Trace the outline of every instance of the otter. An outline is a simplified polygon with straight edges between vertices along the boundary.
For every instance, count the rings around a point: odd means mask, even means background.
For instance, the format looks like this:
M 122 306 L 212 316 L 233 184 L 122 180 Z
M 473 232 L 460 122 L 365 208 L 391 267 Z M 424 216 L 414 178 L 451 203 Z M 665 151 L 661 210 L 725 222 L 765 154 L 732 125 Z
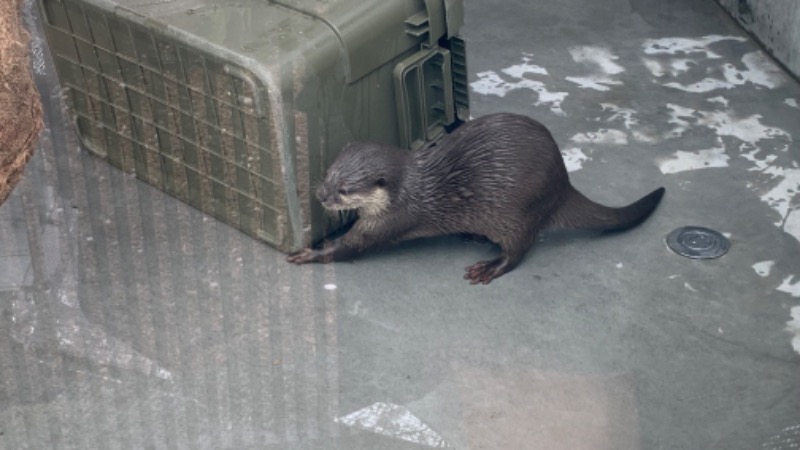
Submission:
M 348 259 L 369 250 L 416 238 L 453 234 L 484 237 L 500 246 L 501 254 L 497 259 L 478 262 L 466 268 L 465 278 L 472 284 L 486 284 L 515 268 L 534 244 L 540 231 L 550 229 L 567 229 L 616 231 L 629 229 L 643 222 L 657 207 L 665 191 L 662 186 L 628 206 L 617 208 L 604 206 L 590 200 L 572 186 L 558 145 L 545 126 L 529 117 L 507 113 L 496 113 L 467 122 L 437 143 L 413 152 L 382 144 L 361 142 L 347 144 L 330 167 L 315 194 L 325 209 L 331 211 L 357 210 L 358 218 L 346 233 L 337 238 L 323 242 L 321 248 L 306 248 L 286 258 L 291 263 L 329 262 Z

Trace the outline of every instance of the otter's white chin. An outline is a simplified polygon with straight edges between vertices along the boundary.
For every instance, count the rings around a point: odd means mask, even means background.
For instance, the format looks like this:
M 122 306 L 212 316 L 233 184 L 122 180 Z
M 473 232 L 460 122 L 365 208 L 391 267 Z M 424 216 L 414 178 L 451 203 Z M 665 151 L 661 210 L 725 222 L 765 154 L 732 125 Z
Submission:
M 358 208 L 351 205 L 347 205 L 336 203 L 322 203 L 323 208 L 329 211 L 337 212 L 340 211 L 348 211 L 357 209 Z

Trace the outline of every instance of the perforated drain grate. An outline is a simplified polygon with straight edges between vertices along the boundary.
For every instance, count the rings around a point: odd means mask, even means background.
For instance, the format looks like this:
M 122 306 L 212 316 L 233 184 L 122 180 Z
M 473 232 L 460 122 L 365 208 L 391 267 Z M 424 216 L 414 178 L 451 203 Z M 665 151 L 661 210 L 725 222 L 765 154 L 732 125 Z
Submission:
M 679 255 L 694 259 L 709 259 L 718 258 L 724 255 L 729 250 L 730 246 L 729 240 L 717 231 L 702 227 L 692 226 L 677 228 L 666 237 L 666 242 L 669 248 Z

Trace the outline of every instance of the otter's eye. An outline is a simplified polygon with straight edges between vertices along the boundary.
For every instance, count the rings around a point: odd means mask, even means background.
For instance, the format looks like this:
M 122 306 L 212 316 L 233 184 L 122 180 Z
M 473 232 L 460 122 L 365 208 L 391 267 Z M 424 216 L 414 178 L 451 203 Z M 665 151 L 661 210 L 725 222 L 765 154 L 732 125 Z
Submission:
M 341 188 L 339 190 L 338 188 L 338 193 L 345 196 L 348 195 L 349 191 L 347 189 Z
M 384 178 L 380 178 L 376 181 L 376 185 L 379 187 L 383 187 L 386 185 L 386 181 Z

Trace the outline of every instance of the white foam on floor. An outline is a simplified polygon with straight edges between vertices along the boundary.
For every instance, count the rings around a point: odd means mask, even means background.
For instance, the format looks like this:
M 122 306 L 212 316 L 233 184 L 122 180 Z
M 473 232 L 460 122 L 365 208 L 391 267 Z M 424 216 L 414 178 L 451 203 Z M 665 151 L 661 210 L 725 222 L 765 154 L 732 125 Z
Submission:
M 473 91 L 478 94 L 487 95 L 494 95 L 500 97 L 504 97 L 511 92 L 519 90 L 529 90 L 538 93 L 538 100 L 534 104 L 537 106 L 546 106 L 554 113 L 558 115 L 565 115 L 561 107 L 562 103 L 569 93 L 565 92 L 558 92 L 549 90 L 544 82 L 522 77 L 526 73 L 537 73 L 530 71 L 526 72 L 519 65 L 515 65 L 503 70 L 504 73 L 508 69 L 511 74 L 505 73 L 513 78 L 511 81 L 504 80 L 496 71 L 486 71 L 477 74 L 478 80 L 470 84 Z
M 800 191 L 800 166 L 793 160 L 788 167 L 777 165 L 778 153 L 785 153 L 792 143 L 792 136 L 785 130 L 764 125 L 760 114 L 738 117 L 732 109 L 706 111 L 688 108 L 673 104 L 667 104 L 673 129 L 667 137 L 680 137 L 692 127 L 705 127 L 714 131 L 718 138 L 735 138 L 742 142 L 739 147 L 739 156 L 752 164 L 752 170 L 772 178 L 769 183 L 770 189 L 763 193 L 763 187 L 751 183 L 747 186 L 756 191 L 762 200 L 780 215 L 776 225 L 800 241 L 800 218 L 796 204 Z M 777 153 L 765 153 L 764 140 L 782 147 Z
M 652 144 L 660 142 L 661 140 L 660 136 L 657 136 L 657 133 L 644 129 L 636 129 L 631 132 L 631 136 L 635 141 L 648 144 Z
M 800 279 L 795 282 L 793 275 L 784 278 L 782 284 L 776 289 L 780 291 L 787 293 L 793 297 L 800 298 Z
M 796 167 L 789 168 L 785 168 L 774 166 L 769 166 L 761 172 L 771 176 L 778 181 L 771 190 L 761 195 L 761 200 L 767 203 L 771 208 L 779 213 L 780 217 L 776 224 L 778 227 L 783 227 L 786 232 L 791 234 L 800 241 L 800 224 L 797 216 L 798 206 L 793 206 L 793 201 L 800 193 L 800 168 Z
M 746 69 L 742 70 L 736 68 L 733 64 L 727 63 L 722 66 L 723 71 L 722 78 L 707 77 L 699 81 L 688 83 L 673 82 L 665 83 L 664 86 L 673 88 L 692 93 L 704 93 L 720 89 L 731 89 L 751 82 L 755 86 L 773 89 L 784 83 L 786 79 L 775 64 L 762 52 L 758 51 L 746 54 L 742 58 L 742 62 Z
M 741 118 L 736 116 L 732 110 L 703 111 L 672 104 L 667 104 L 670 116 L 669 123 L 674 125 L 673 129 L 670 134 L 674 137 L 680 136 L 692 127 L 706 127 L 715 131 L 718 137 L 734 137 L 752 146 L 756 146 L 759 141 L 767 139 L 781 138 L 791 143 L 791 135 L 780 128 L 765 126 L 761 121 L 763 116 L 756 114 Z
M 701 169 L 728 167 L 729 157 L 725 152 L 725 147 L 714 147 L 716 148 L 694 151 L 676 151 L 671 158 L 658 163 L 660 171 L 664 174 L 670 174 Z
M 531 63 L 532 54 L 525 54 L 522 58 L 522 63 L 508 67 L 501 71 L 515 78 L 522 79 L 527 74 L 531 74 L 548 75 L 548 71 L 544 67 Z
M 610 86 L 623 84 L 611 76 L 624 72 L 624 68 L 615 62 L 619 58 L 611 52 L 608 48 L 597 46 L 576 46 L 569 49 L 570 54 L 575 62 L 586 64 L 593 68 L 593 74 L 586 76 L 569 76 L 564 79 L 576 84 L 581 88 L 602 91 L 606 91 L 610 90 Z
M 385 436 L 433 448 L 447 448 L 451 447 L 443 438 L 415 416 L 407 408 L 391 403 L 377 402 L 372 405 L 334 420 L 346 426 L 358 428 Z
M 584 143 L 610 145 L 624 145 L 628 143 L 628 138 L 627 133 L 616 129 L 599 129 L 598 131 L 579 133 L 570 138 L 570 141 L 577 143 Z
M 663 77 L 667 72 L 664 66 L 661 62 L 656 59 L 650 58 L 643 58 L 642 60 L 646 68 L 656 77 Z
M 792 98 L 788 98 L 784 100 L 784 103 L 789 106 L 795 108 L 799 108 L 800 110 L 800 105 L 798 105 L 798 103 L 797 99 Z
M 722 57 L 710 49 L 710 46 L 715 43 L 725 41 L 731 41 L 746 42 L 747 38 L 734 36 L 710 35 L 705 37 L 695 38 L 669 37 L 656 39 L 649 39 L 644 42 L 643 46 L 645 54 L 652 55 L 688 55 L 700 53 L 706 58 L 713 59 L 718 59 Z
M 576 46 L 569 49 L 571 55 L 576 62 L 589 63 L 598 66 L 601 71 L 606 74 L 618 74 L 624 72 L 624 68 L 614 61 L 620 59 L 607 48 L 598 46 Z
M 613 114 L 605 120 L 608 122 L 620 121 L 624 125 L 626 129 L 630 129 L 639 123 L 638 119 L 635 117 L 636 111 L 629 108 L 623 108 L 611 103 L 601 103 L 602 111 L 608 111 Z
M 718 96 L 711 98 L 707 99 L 707 102 L 712 103 L 716 103 L 727 107 L 729 104 L 729 100 L 723 96 L 719 95 Z
M 792 320 L 788 321 L 786 330 L 794 334 L 792 341 L 791 341 L 794 351 L 800 354 L 800 305 L 795 307 L 791 308 L 790 313 Z
M 784 219 L 783 228 L 785 232 L 795 237 L 800 242 L 800 209 L 795 208 L 789 211 Z M 800 180 L 797 185 L 800 186 Z
M 757 86 L 773 89 L 778 87 L 787 81 L 787 78 L 780 67 L 765 53 L 761 51 L 755 51 L 745 54 L 741 59 L 747 70 L 743 71 L 734 71 L 732 76 L 742 75 L 750 82 Z
M 690 70 L 691 66 L 695 64 L 694 60 L 686 58 L 669 58 L 665 63 L 654 58 L 644 57 L 642 60 L 646 67 L 655 77 L 660 78 L 666 75 L 677 76 Z
M 709 60 L 721 59 L 721 55 L 711 49 L 711 45 L 726 41 L 746 42 L 744 37 L 711 35 L 699 38 L 689 38 L 671 37 L 646 40 L 643 45 L 645 56 L 643 61 L 648 70 L 657 78 L 662 79 L 668 75 L 674 78 L 683 78 L 682 82 L 677 80 L 663 83 L 664 86 L 692 93 L 705 93 L 722 89 L 732 89 L 749 83 L 758 88 L 776 88 L 787 80 L 781 69 L 762 51 L 749 52 L 743 55 L 739 64 L 726 63 L 721 65 Z M 686 81 L 687 77 L 694 78 L 690 81 Z M 721 70 L 721 74 L 713 76 Z
M 583 166 L 583 162 L 587 161 L 591 159 L 579 148 L 573 147 L 569 148 L 563 149 L 561 151 L 564 162 L 568 172 L 574 172 L 581 169 Z
M 584 89 L 592 89 L 600 91 L 609 91 L 610 89 L 609 85 L 620 85 L 623 83 L 611 79 L 595 77 L 583 77 L 569 76 L 564 79 L 575 84 Z
M 775 261 L 763 261 L 756 263 L 752 266 L 755 272 L 761 277 L 767 277 L 770 273 L 775 264 Z
M 670 73 L 672 76 L 676 76 L 690 70 L 691 66 L 696 64 L 693 60 L 684 58 L 679 58 L 675 59 L 670 59 Z

